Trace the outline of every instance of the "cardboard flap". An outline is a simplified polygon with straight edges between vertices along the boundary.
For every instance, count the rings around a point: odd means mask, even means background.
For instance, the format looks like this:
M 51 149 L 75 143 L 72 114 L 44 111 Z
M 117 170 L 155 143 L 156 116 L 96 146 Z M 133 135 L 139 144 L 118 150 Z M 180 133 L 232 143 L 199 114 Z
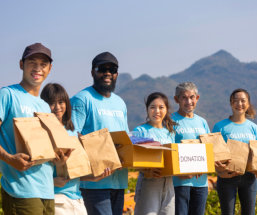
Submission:
M 117 131 L 115 132 L 110 132 L 111 136 L 113 140 L 114 144 L 128 145 L 132 145 L 132 143 L 126 131 Z
M 221 132 L 217 132 L 213 133 L 203 134 L 199 136 L 201 142 L 204 143 L 215 143 L 217 142 L 222 144 L 226 144 L 225 140 L 224 140 L 222 135 Z
M 145 144 L 136 144 L 132 145 L 135 147 L 140 147 L 148 149 L 156 149 L 161 150 L 159 149 L 164 150 L 171 150 L 173 149 L 162 146 L 153 146 Z
M 217 136 L 221 135 L 221 132 L 215 132 L 213 133 L 204 134 L 201 136 L 206 136 L 204 135 L 209 136 L 215 136 L 219 135 Z
M 183 139 L 185 140 L 181 140 L 181 143 L 193 144 L 197 144 L 201 143 L 199 139 Z
M 45 128 L 49 133 L 51 135 L 49 135 L 53 141 L 53 145 L 55 149 L 55 150 L 60 149 L 74 149 L 74 147 L 69 140 L 69 135 L 67 131 L 63 125 L 61 124 L 55 115 L 56 114 L 50 113 L 39 113 L 35 112 L 34 114 L 38 117 Z

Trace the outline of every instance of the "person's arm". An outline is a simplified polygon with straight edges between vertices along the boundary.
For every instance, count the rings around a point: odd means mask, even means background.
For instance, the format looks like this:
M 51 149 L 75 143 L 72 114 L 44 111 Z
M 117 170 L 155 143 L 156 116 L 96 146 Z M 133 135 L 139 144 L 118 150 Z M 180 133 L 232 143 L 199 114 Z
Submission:
M 71 102 L 72 109 L 71 118 L 74 125 L 76 131 L 80 133 L 81 133 L 86 122 L 86 105 L 83 101 L 78 98 L 75 98 L 75 97 L 70 100 Z
M 34 163 L 33 161 L 30 161 L 30 156 L 27 155 L 23 153 L 18 153 L 13 155 L 8 153 L 0 146 L 0 159 L 2 160 L 14 168 L 20 171 L 24 171 L 28 169 L 35 164 Z
M 104 173 L 97 177 L 91 176 L 93 175 L 80 177 L 80 181 L 91 181 L 96 182 L 107 177 L 111 175 L 114 171 L 111 171 L 110 168 L 106 168 L 104 171 Z
M 30 156 L 27 155 L 23 153 L 18 153 L 13 155 L 8 153 L 1 145 L 0 148 L 0 159 L 2 160 L 11 166 L 20 171 L 24 171 L 28 169 L 33 165 L 35 163 L 30 161 Z M 1 128 L 2 122 L 0 119 L 0 130 Z
M 70 179 L 67 179 L 63 177 L 55 177 L 54 180 L 54 186 L 59 187 L 64 187 L 65 186 L 67 182 L 69 182 Z
M 67 160 L 70 156 L 73 150 L 74 152 L 74 149 L 69 149 L 65 151 L 67 152 L 63 152 L 63 151 L 64 150 L 60 149 L 56 152 L 55 153 L 56 158 L 53 161 L 54 165 L 58 165 L 61 166 L 65 164 Z

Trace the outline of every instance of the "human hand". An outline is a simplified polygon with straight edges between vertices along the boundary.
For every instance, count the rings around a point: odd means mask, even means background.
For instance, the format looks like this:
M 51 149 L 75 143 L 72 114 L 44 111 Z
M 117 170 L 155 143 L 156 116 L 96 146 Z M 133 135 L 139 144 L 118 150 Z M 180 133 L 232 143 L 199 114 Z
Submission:
M 198 174 L 194 175 L 196 178 L 197 179 L 203 175 L 204 174 Z
M 79 179 L 82 181 L 91 181 L 96 182 L 105 178 L 111 175 L 114 171 L 112 171 L 109 167 L 105 169 L 104 170 L 104 171 L 101 175 L 96 177 L 92 176 L 84 176 Z
M 230 162 L 230 160 L 226 161 L 228 162 L 223 163 L 219 161 L 215 161 L 215 168 L 217 172 L 222 172 L 226 170 L 227 170 L 227 168 Z
M 152 174 L 154 178 L 161 178 L 162 177 L 161 174 L 161 169 L 159 168 L 154 168 L 152 169 L 151 170 Z
M 13 155 L 9 154 L 7 159 L 5 160 L 6 162 L 7 163 L 16 169 L 20 171 L 24 171 L 28 169 L 36 163 L 34 161 L 30 161 L 30 156 L 23 153 L 18 153 Z
M 104 173 L 101 173 L 103 174 L 97 177 L 95 177 L 95 180 L 98 181 L 111 175 L 111 174 L 116 170 L 112 171 L 111 170 L 108 166 L 105 170 L 104 168 Z
M 63 177 L 55 177 L 54 180 L 54 186 L 59 187 L 64 187 L 67 182 L 71 180 Z
M 62 149 L 60 149 L 56 152 L 55 153 L 56 157 L 53 161 L 55 165 L 61 166 L 65 164 L 68 158 L 70 157 L 71 153 L 74 149 L 69 149 L 64 153 Z

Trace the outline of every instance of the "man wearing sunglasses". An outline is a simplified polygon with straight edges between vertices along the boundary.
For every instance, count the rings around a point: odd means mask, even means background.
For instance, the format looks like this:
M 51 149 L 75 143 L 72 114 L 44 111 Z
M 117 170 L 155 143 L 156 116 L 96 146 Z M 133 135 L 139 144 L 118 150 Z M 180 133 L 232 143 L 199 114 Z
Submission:
M 83 135 L 104 128 L 108 128 L 109 131 L 119 131 L 123 130 L 128 131 L 127 118 L 127 111 L 125 103 L 120 97 L 113 93 L 118 75 L 118 62 L 115 56 L 108 52 L 104 52 L 96 56 L 93 60 L 91 73 L 94 82 L 93 85 L 84 89 L 78 93 L 71 99 L 72 109 L 72 120 L 77 131 Z M 127 169 L 123 169 L 116 171 L 111 175 L 97 182 L 89 182 L 83 181 L 80 186 L 87 211 L 89 215 L 122 215 L 124 200 L 124 189 L 127 188 L 128 180 L 128 176 Z

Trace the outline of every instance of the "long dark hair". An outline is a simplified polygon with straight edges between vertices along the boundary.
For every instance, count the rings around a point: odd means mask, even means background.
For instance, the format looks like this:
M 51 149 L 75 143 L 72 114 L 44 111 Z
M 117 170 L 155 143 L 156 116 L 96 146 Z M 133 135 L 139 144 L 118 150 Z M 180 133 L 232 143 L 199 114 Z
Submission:
M 249 104 L 249 107 L 246 112 L 245 115 L 246 118 L 254 119 L 256 115 L 256 112 L 254 107 L 251 102 L 250 97 L 250 95 L 247 90 L 241 88 L 237 88 L 239 89 L 236 89 L 231 93 L 230 98 L 230 103 L 232 103 L 236 93 L 242 92 L 245 93 L 246 97 L 247 96 Z
M 171 134 L 172 132 L 173 134 L 174 130 L 173 126 L 177 124 L 172 120 L 170 116 L 171 112 L 171 107 L 169 103 L 168 97 L 164 94 L 160 92 L 154 92 L 149 95 L 145 101 L 146 109 L 147 113 L 148 112 L 148 108 L 153 100 L 154 100 L 158 98 L 162 99 L 166 107 L 167 111 L 167 112 L 163 120 L 163 126 L 164 126 L 168 129 Z M 148 116 L 146 120 L 149 121 Z
M 40 96 L 42 99 L 50 105 L 54 103 L 57 99 L 58 100 L 65 102 L 66 106 L 66 111 L 63 116 L 62 121 L 63 124 L 66 128 L 68 130 L 74 131 L 74 126 L 71 119 L 71 106 L 70 102 L 69 97 L 66 91 L 60 84 L 54 83 L 48 83 L 43 89 Z

